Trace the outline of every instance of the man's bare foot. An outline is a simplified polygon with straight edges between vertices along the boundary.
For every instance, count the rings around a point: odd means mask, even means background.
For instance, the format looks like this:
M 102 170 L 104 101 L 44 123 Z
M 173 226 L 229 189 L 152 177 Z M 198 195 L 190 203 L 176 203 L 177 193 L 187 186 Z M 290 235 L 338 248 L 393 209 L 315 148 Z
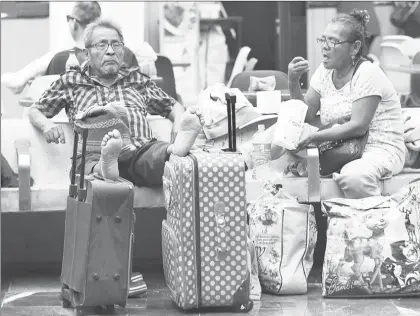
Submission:
M 116 181 L 119 177 L 118 158 L 122 148 L 122 144 L 123 144 L 120 132 L 116 128 L 112 132 L 108 132 L 103 138 L 101 146 L 101 153 L 100 166 L 101 172 L 103 177 L 110 180 Z
M 204 119 L 200 110 L 195 108 L 189 108 L 183 115 L 182 120 L 180 125 L 180 129 L 175 139 L 174 143 L 172 147 L 172 153 L 182 157 L 187 155 L 191 149 L 194 143 L 204 124 Z

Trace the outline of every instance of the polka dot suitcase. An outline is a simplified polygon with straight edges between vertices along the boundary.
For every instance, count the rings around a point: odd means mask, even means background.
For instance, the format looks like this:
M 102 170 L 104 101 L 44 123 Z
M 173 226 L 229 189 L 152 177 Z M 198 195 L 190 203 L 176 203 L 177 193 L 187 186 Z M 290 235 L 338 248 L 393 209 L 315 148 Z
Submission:
M 167 218 L 162 225 L 162 242 L 165 279 L 175 301 L 183 309 L 206 307 L 230 306 L 245 310 L 249 308 L 249 274 L 247 266 L 246 205 L 244 170 L 244 162 L 240 155 L 232 153 L 211 153 L 202 152 L 184 157 L 172 156 L 165 166 L 163 181 Z
M 197 151 L 185 157 L 171 156 L 164 169 L 163 184 L 167 217 L 162 224 L 162 246 L 164 271 L 166 282 L 177 305 L 186 310 L 207 307 L 233 307 L 240 311 L 246 312 L 252 309 L 252 303 L 249 299 L 250 279 L 247 262 L 247 221 L 245 179 L 245 164 L 242 155 L 235 153 L 235 133 L 230 129 L 229 152 L 210 153 L 203 151 Z M 234 102 L 228 104 L 228 117 L 234 110 Z M 235 120 L 231 118 L 228 122 L 234 126 Z M 229 106 L 233 103 L 233 108 L 229 112 Z

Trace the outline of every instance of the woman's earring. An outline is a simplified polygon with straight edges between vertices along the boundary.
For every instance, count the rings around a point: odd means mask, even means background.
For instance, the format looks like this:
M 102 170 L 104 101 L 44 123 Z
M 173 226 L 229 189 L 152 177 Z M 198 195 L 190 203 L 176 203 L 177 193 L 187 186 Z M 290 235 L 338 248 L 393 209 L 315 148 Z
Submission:
M 355 56 L 351 56 L 352 62 L 353 67 L 355 64 Z

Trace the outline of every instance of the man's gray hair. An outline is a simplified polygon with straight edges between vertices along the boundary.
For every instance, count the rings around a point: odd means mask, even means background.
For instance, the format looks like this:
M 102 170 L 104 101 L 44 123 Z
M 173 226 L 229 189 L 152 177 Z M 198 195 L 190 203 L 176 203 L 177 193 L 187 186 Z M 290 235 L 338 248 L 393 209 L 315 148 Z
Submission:
M 90 47 L 88 46 L 92 45 L 93 40 L 92 39 L 92 35 L 93 31 L 97 28 L 106 28 L 115 30 L 118 34 L 122 43 L 124 43 L 124 38 L 122 34 L 122 31 L 119 25 L 112 21 L 112 20 L 100 18 L 87 26 L 84 32 L 84 41 L 85 47 Z

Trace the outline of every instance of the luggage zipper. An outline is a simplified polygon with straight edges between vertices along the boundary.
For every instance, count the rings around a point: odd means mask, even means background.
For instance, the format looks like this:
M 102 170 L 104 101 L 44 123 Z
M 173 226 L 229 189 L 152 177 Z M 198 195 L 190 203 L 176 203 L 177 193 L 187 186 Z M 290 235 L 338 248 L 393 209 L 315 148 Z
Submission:
M 194 155 L 190 153 L 189 155 L 193 162 L 193 178 L 194 184 L 193 197 L 195 205 L 195 237 L 196 245 L 196 263 L 197 273 L 196 277 L 197 283 L 197 308 L 201 307 L 202 298 L 201 279 L 201 252 L 200 227 L 200 223 L 199 200 L 199 188 L 198 163 L 197 159 Z

